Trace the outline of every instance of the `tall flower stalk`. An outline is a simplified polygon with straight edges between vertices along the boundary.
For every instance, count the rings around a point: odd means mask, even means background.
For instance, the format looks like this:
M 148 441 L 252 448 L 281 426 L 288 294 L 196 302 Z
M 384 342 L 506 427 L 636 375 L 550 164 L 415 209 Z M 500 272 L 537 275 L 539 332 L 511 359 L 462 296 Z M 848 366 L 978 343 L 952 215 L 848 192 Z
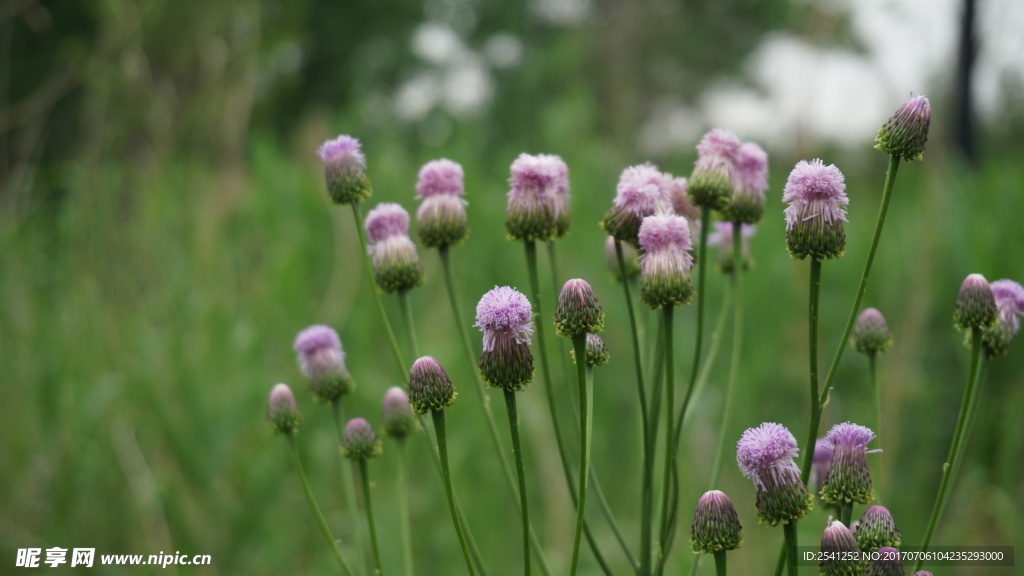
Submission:
M 414 570 L 408 500 L 408 488 L 405 469 L 405 445 L 407 437 L 418 429 L 418 423 L 409 403 L 408 394 L 401 388 L 396 386 L 388 389 L 383 399 L 381 414 L 381 426 L 387 436 L 395 440 L 398 445 L 396 488 L 398 498 L 404 567 L 406 576 L 413 576 Z
M 373 511 L 367 462 L 381 453 L 381 443 L 366 420 L 361 418 L 354 418 L 347 423 L 341 442 L 341 450 L 343 455 L 354 462 L 353 474 L 357 477 L 362 489 L 363 505 L 369 531 L 374 562 L 374 570 L 377 575 L 383 574 L 380 550 L 377 538 L 376 526 Z
M 879 354 L 887 350 L 894 342 L 884 317 L 877 309 L 868 308 L 861 313 L 856 322 L 851 337 L 851 344 L 855 350 L 867 356 L 869 361 L 870 394 L 872 401 L 872 424 L 871 428 L 881 435 L 881 411 L 880 392 L 877 375 L 877 358 Z M 875 458 L 872 464 L 872 474 L 876 480 L 875 485 L 876 499 L 880 501 L 881 497 L 878 486 L 882 485 L 881 458 Z

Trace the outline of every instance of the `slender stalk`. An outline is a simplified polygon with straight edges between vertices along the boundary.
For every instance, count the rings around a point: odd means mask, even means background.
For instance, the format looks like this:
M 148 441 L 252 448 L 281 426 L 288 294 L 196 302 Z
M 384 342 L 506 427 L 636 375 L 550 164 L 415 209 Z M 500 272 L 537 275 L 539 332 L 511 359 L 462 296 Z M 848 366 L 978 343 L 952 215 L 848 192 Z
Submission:
M 414 357 L 417 358 L 420 356 L 417 341 L 415 334 L 415 325 L 413 320 L 412 309 L 409 300 L 409 290 L 398 290 L 398 297 L 408 335 L 411 350 Z
M 788 556 L 788 543 L 784 541 L 780 549 L 779 555 L 774 573 L 773 572 L 774 576 L 781 576 L 781 575 L 787 564 Z
M 432 414 L 440 459 L 450 511 L 467 567 L 469 574 L 475 576 L 475 570 L 460 519 L 460 515 L 457 510 L 449 467 L 447 447 L 444 410 L 432 410 Z
M 948 499 L 950 489 L 954 481 L 957 470 L 965 444 L 967 422 L 970 418 L 972 399 L 976 400 L 974 395 L 979 370 L 982 342 L 981 329 L 972 327 L 971 332 L 972 342 L 970 367 L 958 418 L 947 459 L 943 466 L 943 471 L 938 493 L 935 500 L 932 511 L 921 548 L 921 552 L 926 552 L 938 521 L 941 516 Z M 919 560 L 915 571 L 919 570 L 923 561 Z
M 287 437 L 290 444 L 295 464 L 306 494 L 307 499 L 322 532 L 327 539 L 334 555 L 343 572 L 349 576 L 354 576 L 354 573 L 342 555 L 339 548 L 321 511 L 311 490 L 302 465 L 297 443 L 295 439 L 294 433 L 288 433 Z
M 881 429 L 881 419 L 880 392 L 877 377 L 877 353 L 872 352 L 868 354 L 872 403 L 872 429 L 875 433 L 877 437 L 883 437 Z M 881 489 L 883 485 L 882 476 L 882 455 L 880 454 L 871 460 L 872 475 L 875 479 L 874 485 L 875 497 L 878 504 L 882 504 Z
M 726 576 L 727 574 L 726 552 L 720 551 L 714 553 L 714 557 L 716 569 L 716 576 Z
M 696 304 L 697 312 L 697 326 L 693 365 L 691 371 L 690 384 L 691 388 L 697 379 L 702 349 L 703 333 L 703 323 L 705 295 L 705 279 L 708 266 L 707 253 L 707 244 L 710 226 L 711 209 L 706 206 L 701 206 L 701 218 L 700 243 L 698 249 L 698 271 L 697 300 Z
M 661 518 L 661 528 L 659 535 L 664 538 L 668 531 L 668 523 L 671 482 L 671 475 L 675 454 L 675 445 L 673 437 L 675 400 L 674 393 L 674 364 L 673 327 L 674 307 L 670 305 L 663 308 L 663 324 L 665 347 L 665 363 L 666 431 Z M 659 544 L 659 567 L 663 565 L 666 542 L 662 540 Z
M 366 460 L 358 460 L 358 474 L 361 479 L 361 484 L 365 511 L 369 528 L 371 543 L 375 565 L 375 574 L 382 575 L 382 566 L 377 537 L 370 490 L 370 485 L 368 477 L 368 468 Z
M 586 494 L 590 471 L 589 467 L 591 430 L 592 401 L 589 389 L 592 385 L 586 366 L 586 333 L 572 337 L 573 347 L 576 360 L 579 394 L 580 434 L 579 479 L 577 508 L 572 555 L 570 567 L 570 576 L 575 576 L 578 566 L 580 542 L 583 530 Z
M 733 223 L 733 271 L 731 275 L 731 281 L 733 285 L 734 313 L 733 346 L 729 373 L 719 435 L 719 440 L 712 472 L 710 489 L 717 488 L 725 451 L 725 440 L 730 421 L 735 392 L 735 388 L 740 362 L 743 327 L 742 286 L 742 250 L 741 223 Z
M 370 560 L 367 558 L 362 525 L 358 515 L 358 507 L 353 479 L 345 472 L 340 473 L 343 494 L 346 501 L 346 508 L 350 509 L 352 517 L 355 521 L 356 528 L 354 534 L 355 545 L 368 569 Z M 342 439 L 345 419 L 342 405 L 340 400 L 334 400 L 331 405 L 339 446 Z M 341 456 L 340 450 L 336 450 L 341 467 L 352 466 L 354 471 L 354 465 Z
M 522 455 L 518 426 L 519 417 L 516 402 L 515 392 L 505 389 L 504 393 L 516 464 L 520 497 L 521 517 L 522 522 L 524 574 L 530 576 L 530 542 L 529 537 L 530 529 L 525 476 Z
M 557 295 L 560 289 L 557 281 L 560 277 L 558 273 L 557 258 L 554 241 L 547 242 L 549 269 L 552 288 L 552 294 Z M 561 368 L 563 384 L 568 387 L 570 382 L 570 378 L 568 365 L 570 362 L 566 353 L 564 340 L 560 338 L 556 338 L 558 345 L 558 357 Z
M 840 504 L 840 520 L 845 526 L 849 527 L 851 523 L 852 518 L 853 502 L 844 502 Z
M 400 380 L 404 381 L 408 375 L 408 366 L 405 362 L 384 308 L 380 293 L 376 285 L 371 259 L 367 247 L 366 235 L 363 224 L 363 219 L 359 203 L 352 203 L 352 209 L 363 258 L 366 276 L 371 285 L 371 289 L 382 324 L 385 329 L 395 362 L 400 374 Z
M 805 485 L 809 479 L 810 465 L 813 460 L 813 455 L 825 399 L 828 394 L 819 394 L 818 369 L 818 324 L 821 271 L 821 261 L 813 258 L 811 262 L 808 315 L 809 319 L 808 326 L 810 377 L 810 419 L 807 439 L 804 451 L 805 455 L 801 472 L 801 480 Z
M 792 520 L 784 524 L 784 532 L 787 557 L 788 576 L 797 576 L 797 548 L 798 544 L 797 531 L 797 520 Z
M 396 490 L 398 494 L 398 499 L 400 518 L 400 526 L 403 543 L 403 562 L 406 576 L 413 576 L 414 572 L 412 549 L 412 542 L 408 498 L 408 485 L 406 480 L 405 463 L 405 438 L 397 440 L 398 448 Z
M 825 380 L 824 386 L 820 393 L 818 403 L 823 404 L 826 400 L 860 308 L 862 298 L 867 286 L 868 279 L 879 242 L 899 165 L 901 159 L 896 155 L 890 155 L 880 208 L 868 255 L 849 317 Z M 804 450 L 804 457 L 801 469 L 801 480 L 806 484 L 809 478 L 813 456 L 813 449 Z M 816 437 L 818 429 L 814 428 L 811 433 Z

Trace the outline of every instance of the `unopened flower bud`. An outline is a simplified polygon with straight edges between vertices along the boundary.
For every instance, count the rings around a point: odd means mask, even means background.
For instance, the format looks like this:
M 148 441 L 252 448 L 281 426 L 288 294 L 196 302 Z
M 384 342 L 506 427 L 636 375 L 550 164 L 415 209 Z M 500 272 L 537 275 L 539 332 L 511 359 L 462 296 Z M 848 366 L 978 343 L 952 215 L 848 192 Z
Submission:
M 998 312 L 992 291 L 985 277 L 980 274 L 970 274 L 963 282 L 956 301 L 954 316 L 955 326 L 960 329 L 987 328 L 996 323 Z
M 278 383 L 271 389 L 269 396 L 266 417 L 274 433 L 283 433 L 288 434 L 297 430 L 302 422 L 302 416 L 298 408 L 296 400 L 290 388 L 286 384 Z
M 921 95 L 915 96 L 911 95 L 910 99 L 902 105 L 888 120 L 879 131 L 876 137 L 876 144 L 875 148 L 882 151 L 906 160 L 921 160 L 927 139 L 930 125 L 931 108 L 927 98 Z
M 323 325 L 314 325 L 305 329 L 297 335 L 294 344 L 300 369 L 309 381 L 311 390 L 315 398 L 321 402 L 334 402 L 353 391 L 356 384 L 345 365 L 345 357 L 338 334 L 331 328 Z
M 590 334 L 602 332 L 604 328 L 604 314 L 591 286 L 584 280 L 578 278 L 567 281 L 563 286 L 558 298 L 554 317 L 556 328 L 556 332 L 559 336 L 569 338 L 585 334 Z
M 845 192 L 844 175 L 833 165 L 825 166 L 819 158 L 809 162 L 799 161 L 789 176 L 784 190 L 783 201 L 790 203 L 785 210 L 788 248 L 792 257 L 799 260 L 808 257 L 818 260 L 832 259 L 844 255 L 846 240 L 843 222 L 847 221 L 844 208 L 849 202 Z
M 384 396 L 382 404 L 381 425 L 386 435 L 399 440 L 403 439 L 416 430 L 418 423 L 410 405 L 408 395 L 402 387 L 395 386 L 388 389 Z
M 586 364 L 588 367 L 601 366 L 606 365 L 610 358 L 610 355 L 607 347 L 602 338 L 595 334 L 588 334 L 586 340 Z M 575 350 L 570 350 L 570 354 L 574 362 L 576 361 Z
M 616 194 L 612 207 L 607 211 L 601 224 L 606 233 L 624 243 L 639 247 L 638 234 L 643 219 L 671 206 L 666 177 L 652 165 L 645 164 L 630 167 L 624 170 L 617 185 Z
M 894 547 L 899 547 L 901 543 L 901 536 L 889 511 L 884 506 L 870 506 L 864 512 L 859 522 L 855 537 L 861 550 L 872 552 L 887 546 Z
M 457 395 L 449 376 L 443 368 L 433 357 L 423 356 L 415 361 L 410 371 L 409 390 L 409 402 L 414 412 L 418 414 L 424 414 L 431 411 L 439 411 L 453 404 Z
M 458 163 L 445 159 L 430 161 L 421 168 L 417 185 L 418 198 L 422 199 L 417 215 L 417 236 L 425 247 L 432 248 L 461 244 L 466 238 L 469 232 L 465 208 L 466 202 L 462 198 L 464 192 L 462 167 Z
M 851 334 L 851 343 L 858 352 L 869 355 L 883 352 L 889 348 L 893 342 L 892 335 L 882 314 L 876 308 L 867 308 L 858 317 Z
M 329 195 L 336 204 L 351 204 L 358 203 L 370 197 L 372 193 L 372 188 L 370 182 L 365 173 L 366 160 L 361 151 L 361 146 L 358 140 L 347 135 L 341 135 L 333 140 L 329 140 L 322 145 L 318 152 L 324 165 L 326 181 Z
M 485 294 L 478 303 L 475 326 L 484 332 L 483 349 L 479 365 L 481 376 L 489 385 L 511 391 L 523 390 L 532 379 L 534 372 L 534 362 L 529 346 L 533 330 L 532 319 L 532 306 L 525 296 L 512 287 L 496 287 Z
M 365 226 L 370 243 L 368 248 L 371 255 L 376 284 L 387 294 L 397 290 L 408 290 L 423 284 L 424 270 L 415 246 L 407 234 L 409 219 L 407 212 L 400 205 L 392 203 L 381 203 L 367 214 Z
M 693 261 L 690 251 L 692 247 L 688 224 L 685 218 L 667 212 L 644 218 L 639 233 L 639 241 L 643 251 L 640 259 L 641 267 L 641 299 L 649 308 L 656 309 L 688 303 L 693 293 L 693 285 L 690 277 Z
M 735 225 L 731 222 L 715 222 L 713 231 L 708 238 L 708 245 L 717 249 L 717 260 L 720 270 L 725 274 L 732 274 L 735 264 L 733 253 L 734 249 L 733 231 Z M 747 270 L 752 264 L 749 246 L 749 240 L 756 232 L 756 226 L 748 224 L 741 224 L 741 261 L 743 270 Z
M 873 554 L 867 565 L 865 572 L 865 576 L 904 576 L 904 569 L 901 554 L 899 550 L 893 547 L 883 547 Z
M 854 503 L 866 504 L 874 497 L 873 486 L 866 457 L 867 452 L 867 444 L 875 438 L 875 433 L 866 427 L 847 422 L 834 426 L 826 436 L 826 441 L 833 449 L 830 468 L 821 490 L 822 501 L 835 504 Z
M 359 461 L 364 461 L 381 454 L 381 442 L 377 437 L 368 421 L 362 418 L 354 418 L 347 423 L 341 440 L 341 449 L 344 456 L 349 459 Z
M 739 548 L 742 542 L 742 528 L 736 510 L 728 496 L 724 492 L 717 490 L 711 490 L 703 494 L 697 504 L 691 530 L 691 543 L 694 553 L 710 553 L 723 552 Z
M 813 501 L 800 477 L 800 469 L 793 460 L 800 454 L 796 440 L 787 428 L 777 423 L 765 422 L 761 426 L 746 430 L 737 444 L 737 462 L 742 473 L 754 482 L 757 489 L 755 504 L 760 521 L 772 526 L 798 519 L 807 514 L 813 506 Z
M 620 243 L 623 253 L 623 262 L 627 281 L 631 280 L 640 274 L 640 266 L 636 249 L 631 245 L 627 243 Z M 618 261 L 614 237 L 608 236 L 606 240 L 605 247 L 606 256 L 609 269 L 612 275 L 616 280 L 621 282 L 623 280 L 622 273 Z
M 1011 280 L 1003 279 L 991 283 L 991 288 L 998 312 L 996 324 L 983 330 L 983 344 L 988 357 L 998 357 L 1006 354 L 1014 337 L 1019 330 L 1020 318 L 1024 313 L 1024 288 L 1019 284 Z
M 560 230 L 559 219 L 563 207 L 567 208 L 568 185 L 566 165 L 558 156 L 542 154 L 535 156 L 522 153 L 511 166 L 510 189 L 508 197 L 506 228 L 510 239 L 529 241 L 551 241 Z M 563 221 L 562 225 L 567 231 L 567 222 Z
M 819 564 L 820 572 L 823 576 L 862 576 L 864 564 L 860 560 L 858 544 L 850 530 L 841 522 L 837 520 L 831 520 L 823 533 L 820 546 L 822 560 Z

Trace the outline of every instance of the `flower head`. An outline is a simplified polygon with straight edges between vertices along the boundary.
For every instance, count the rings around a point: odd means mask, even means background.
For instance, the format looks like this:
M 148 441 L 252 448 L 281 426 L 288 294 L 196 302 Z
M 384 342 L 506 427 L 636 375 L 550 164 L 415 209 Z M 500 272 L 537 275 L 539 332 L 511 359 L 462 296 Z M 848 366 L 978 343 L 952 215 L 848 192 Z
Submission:
M 728 496 L 724 492 L 717 490 L 711 490 L 703 494 L 697 504 L 691 529 L 691 543 L 694 553 L 712 553 L 728 551 L 739 548 L 742 542 L 742 528 L 736 510 Z
M 700 232 L 700 209 L 692 203 L 687 193 L 688 187 L 688 179 L 684 177 L 680 177 L 676 178 L 669 174 L 664 174 L 667 183 L 666 185 L 672 208 L 676 215 L 681 216 L 686 218 L 692 234 L 697 236 Z
M 532 378 L 534 370 L 533 359 L 528 347 L 533 330 L 531 304 L 524 295 L 511 287 L 496 287 L 485 294 L 478 303 L 476 327 L 484 332 L 483 350 L 479 367 L 484 380 L 490 385 L 513 391 L 521 390 Z
M 272 388 L 269 394 L 266 418 L 272 429 L 276 433 L 283 433 L 288 434 L 298 429 L 302 421 L 302 417 L 291 389 L 285 384 L 279 383 Z
M 409 215 L 401 205 L 394 203 L 380 203 L 366 215 L 365 226 L 369 242 L 373 244 L 379 243 L 396 236 L 407 236 L 409 221 Z
M 591 286 L 585 280 L 577 278 L 568 280 L 562 287 L 557 301 L 555 316 L 556 333 L 560 336 L 570 338 L 585 334 L 590 334 L 602 332 L 604 327 L 604 314 Z
M 386 391 L 382 402 L 381 425 L 386 435 L 396 439 L 403 439 L 416 430 L 417 421 L 409 402 L 409 397 L 405 390 L 397 386 L 393 386 Z
M 892 335 L 882 314 L 876 308 L 867 308 L 859 315 L 853 329 L 850 342 L 857 351 L 867 355 L 883 352 L 889 348 L 893 342 Z
M 811 478 L 811 483 L 819 488 L 826 478 L 831 465 L 833 453 L 833 447 L 825 438 L 819 438 L 816 442 L 814 455 L 813 456 Z
M 733 222 L 714 222 L 714 231 L 708 236 L 708 245 L 717 248 L 717 261 L 722 272 L 729 275 L 733 272 L 735 264 L 734 257 Z M 743 270 L 749 269 L 751 262 L 749 244 L 749 240 L 756 232 L 756 226 L 749 224 L 741 224 L 741 259 Z
M 341 449 L 344 456 L 350 460 L 364 461 L 381 454 L 381 442 L 377 437 L 368 421 L 362 418 L 354 418 L 347 423 L 341 440 Z
M 860 576 L 863 572 L 863 564 L 860 559 L 858 544 L 850 530 L 841 522 L 837 520 L 831 520 L 823 533 L 820 547 L 822 560 L 819 564 L 820 572 L 823 576 Z
M 889 511 L 884 506 L 870 506 L 865 511 L 860 520 L 855 536 L 860 549 L 864 551 L 875 551 L 886 546 L 899 547 L 901 543 L 901 536 Z
M 980 274 L 970 274 L 963 282 L 956 301 L 954 316 L 955 327 L 962 329 L 979 328 L 987 328 L 995 324 L 998 316 L 998 311 L 993 293 L 985 277 Z
M 733 132 L 728 130 L 715 128 L 705 134 L 697 145 L 698 157 L 718 157 L 731 161 L 735 160 L 742 144 L 738 136 Z
M 904 569 L 901 554 L 899 550 L 893 547 L 882 547 L 870 559 L 864 572 L 864 576 L 904 576 Z
M 417 236 L 423 244 L 429 248 L 437 248 L 463 243 L 469 232 L 465 208 L 466 202 L 461 197 L 464 193 L 462 166 L 446 158 L 429 162 L 421 168 L 417 185 L 418 196 L 422 201 L 417 211 Z
M 310 382 L 311 390 L 316 398 L 322 402 L 332 402 L 351 392 L 356 386 L 345 365 L 345 357 L 340 340 L 334 329 L 324 325 L 314 325 L 305 329 L 298 334 L 294 342 L 294 348 L 297 353 L 300 370 Z
M 530 240 L 549 241 L 554 238 L 558 231 L 560 212 L 567 208 L 568 188 L 568 170 L 561 158 L 557 156 L 543 154 L 534 156 L 523 153 L 511 165 L 510 190 L 508 194 L 508 218 L 506 222 L 506 229 L 510 237 L 515 240 Z
M 667 209 L 671 204 L 668 186 L 669 180 L 650 163 L 626 168 L 621 174 L 612 208 L 608 210 L 601 224 L 606 232 L 620 241 L 639 247 L 638 234 L 643 219 L 654 214 L 661 209 Z
M 368 179 L 365 174 L 366 160 L 361 150 L 361 146 L 358 140 L 347 135 L 340 135 L 336 139 L 327 141 L 319 148 L 318 153 L 324 165 L 327 185 L 329 194 L 333 201 L 340 204 L 358 203 L 368 198 L 372 193 L 372 188 Z
M 692 245 L 688 223 L 686 218 L 665 212 L 644 218 L 638 234 L 638 239 L 643 251 L 640 258 L 641 274 L 641 299 L 650 307 L 656 309 L 688 302 L 693 292 L 690 274 L 693 264 L 693 258 L 690 252 Z
M 799 454 L 796 440 L 788 430 L 780 424 L 767 422 L 758 427 L 746 430 L 737 444 L 737 462 L 742 473 L 754 481 L 757 491 L 755 504 L 761 521 L 773 526 L 800 518 L 813 507 L 812 499 L 800 478 L 800 471 L 793 459 Z
M 463 182 L 464 176 L 461 165 L 448 159 L 439 159 L 427 163 L 420 170 L 416 187 L 418 194 L 417 198 L 428 198 L 438 196 L 462 196 L 464 192 L 464 186 Z
M 882 151 L 906 160 L 921 160 L 927 139 L 930 125 L 931 108 L 927 98 L 921 95 L 916 96 L 912 95 L 881 128 L 876 137 L 876 144 L 875 148 Z
M 733 195 L 730 202 L 724 210 L 724 219 L 733 222 L 739 222 L 751 224 L 758 222 L 762 217 L 766 200 L 765 196 L 768 186 L 768 159 L 767 154 L 758 144 L 751 142 L 746 142 L 736 150 L 732 166 Z
M 1024 313 L 1024 288 L 1019 284 L 1011 280 L 1003 279 L 990 283 L 997 310 L 997 320 L 994 326 L 984 329 L 983 334 L 983 342 L 988 357 L 998 357 L 1006 354 L 1013 339 L 1019 329 L 1020 323 L 1019 319 Z
M 787 242 L 791 255 L 798 260 L 808 256 L 820 260 L 834 258 L 842 255 L 845 249 L 845 234 L 842 223 L 846 221 L 845 208 L 849 201 L 845 193 L 844 175 L 833 165 L 826 166 L 819 158 L 809 162 L 799 161 L 790 174 L 784 190 L 783 201 L 790 203 L 785 210 L 787 226 Z
M 598 366 L 602 366 L 608 363 L 610 356 L 608 348 L 601 337 L 595 334 L 588 334 L 586 340 L 586 365 L 591 367 Z
M 867 444 L 875 438 L 874 432 L 866 427 L 848 422 L 834 425 L 824 439 L 833 449 L 830 469 L 821 489 L 821 497 L 823 501 L 836 504 L 854 502 L 864 504 L 871 500 L 874 496 L 872 481 L 866 458 Z
M 370 243 L 367 250 L 371 253 L 376 283 L 386 294 L 398 290 L 409 290 L 422 284 L 424 271 L 415 246 L 407 234 L 409 219 L 407 212 L 400 205 L 392 203 L 381 203 L 367 214 L 365 227 Z
M 623 254 L 623 262 L 625 271 L 626 281 L 634 278 L 640 274 L 640 269 L 638 255 L 636 249 L 630 244 L 624 243 L 620 243 Z M 618 258 L 615 245 L 616 241 L 614 237 L 608 236 L 605 243 L 605 249 L 606 257 L 609 269 L 613 277 L 618 281 L 623 281 L 623 270 L 619 267 Z
M 423 356 L 415 361 L 410 371 L 409 390 L 409 402 L 414 412 L 418 414 L 441 410 L 453 404 L 457 395 L 449 376 L 443 368 L 433 357 Z

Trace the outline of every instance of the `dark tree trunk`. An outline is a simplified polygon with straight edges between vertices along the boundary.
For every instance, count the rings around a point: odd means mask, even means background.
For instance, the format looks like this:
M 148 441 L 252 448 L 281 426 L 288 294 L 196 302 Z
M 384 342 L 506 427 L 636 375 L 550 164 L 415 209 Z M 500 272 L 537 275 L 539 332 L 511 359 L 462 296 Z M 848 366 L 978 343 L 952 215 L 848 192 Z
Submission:
M 972 165 L 976 162 L 976 151 L 974 133 L 974 123 L 972 99 L 972 80 L 977 54 L 977 44 L 975 36 L 976 0 L 963 0 L 963 9 L 960 28 L 957 67 L 954 79 L 954 104 L 953 139 L 955 147 L 967 162 Z

